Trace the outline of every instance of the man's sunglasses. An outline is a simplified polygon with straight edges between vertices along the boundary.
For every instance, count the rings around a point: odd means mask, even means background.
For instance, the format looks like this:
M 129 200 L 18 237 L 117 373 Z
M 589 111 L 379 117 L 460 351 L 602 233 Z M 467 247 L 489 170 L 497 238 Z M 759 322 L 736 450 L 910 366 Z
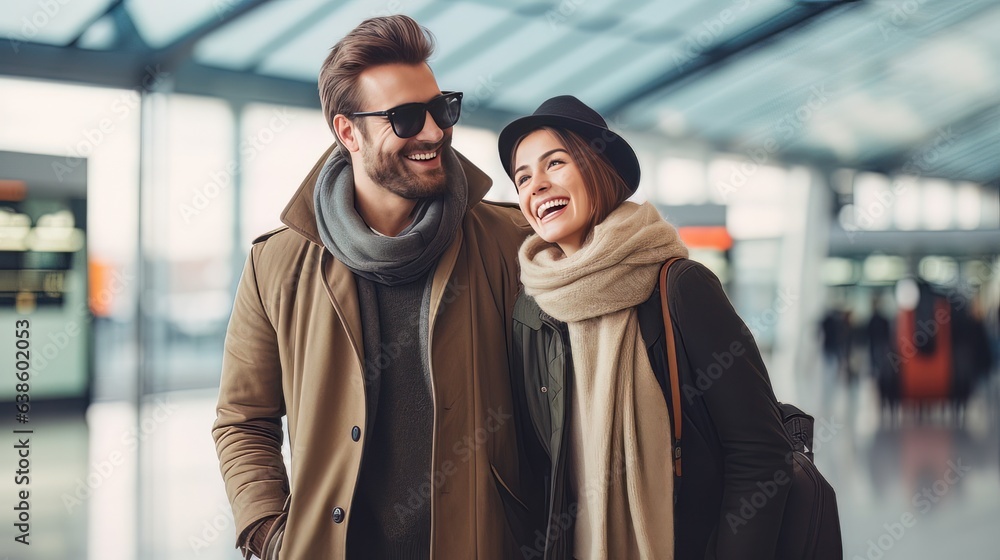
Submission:
M 407 103 L 384 111 L 364 112 L 351 113 L 351 117 L 383 116 L 388 118 L 396 135 L 401 138 L 409 138 L 415 136 L 424 128 L 427 112 L 431 115 L 437 125 L 442 129 L 446 129 L 455 125 L 459 119 L 461 110 L 462 92 L 445 92 L 425 103 Z

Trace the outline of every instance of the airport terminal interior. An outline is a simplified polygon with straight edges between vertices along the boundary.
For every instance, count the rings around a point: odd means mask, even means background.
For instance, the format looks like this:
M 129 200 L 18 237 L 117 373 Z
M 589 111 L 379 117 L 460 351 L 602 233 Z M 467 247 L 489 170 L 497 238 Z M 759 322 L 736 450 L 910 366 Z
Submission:
M 241 558 L 212 436 L 225 336 L 237 284 L 254 237 L 278 227 L 285 204 L 333 140 L 318 104 L 317 73 L 332 44 L 368 16 L 409 14 L 434 34 L 437 48 L 429 63 L 442 90 L 464 91 L 461 120 L 454 130 L 454 146 L 494 179 L 487 199 L 513 203 L 517 196 L 497 157 L 497 132 L 553 95 L 573 94 L 599 111 L 638 151 L 643 177 L 633 201 L 651 201 L 679 231 L 694 258 L 716 272 L 763 354 L 776 396 L 816 417 L 815 462 L 836 490 L 846 559 L 1000 559 L 1000 90 L 1000 3 L 996 0 L 503 0 L 18 0 L 0 7 L 0 333 L 0 432 L 0 557 L 13 559 L 172 560 Z M 31 546 L 16 544 L 13 518 L 16 418 L 15 325 L 27 318 L 31 326 Z

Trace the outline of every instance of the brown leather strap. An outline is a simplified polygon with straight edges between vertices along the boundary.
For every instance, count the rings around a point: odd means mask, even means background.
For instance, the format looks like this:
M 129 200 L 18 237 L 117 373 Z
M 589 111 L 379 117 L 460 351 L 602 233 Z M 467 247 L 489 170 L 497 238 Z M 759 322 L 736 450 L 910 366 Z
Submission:
M 674 461 L 674 474 L 679 477 L 682 475 L 681 460 L 682 419 L 680 385 L 676 354 L 676 349 L 671 317 L 669 311 L 667 285 L 668 270 L 673 263 L 681 259 L 681 257 L 674 257 L 665 262 L 660 272 L 659 283 L 661 306 L 665 331 L 665 340 L 668 362 L 670 387 L 673 407 L 672 421 L 674 437 L 673 447 Z

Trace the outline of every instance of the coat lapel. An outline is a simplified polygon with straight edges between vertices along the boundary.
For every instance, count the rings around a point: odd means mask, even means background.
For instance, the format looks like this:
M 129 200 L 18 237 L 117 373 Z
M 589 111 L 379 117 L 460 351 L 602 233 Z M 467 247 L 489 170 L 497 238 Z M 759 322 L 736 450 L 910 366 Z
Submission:
M 460 227 L 456 232 L 455 238 L 440 258 L 435 268 L 432 282 L 430 298 L 429 332 L 433 332 L 436 319 L 439 313 L 442 300 L 455 267 L 459 251 L 463 238 L 463 231 Z
M 322 280 L 328 295 L 339 317 L 345 326 L 351 344 L 357 355 L 359 362 L 364 370 L 364 357 L 359 302 L 356 283 L 353 273 L 342 263 L 333 257 L 329 251 L 323 250 L 322 255 Z

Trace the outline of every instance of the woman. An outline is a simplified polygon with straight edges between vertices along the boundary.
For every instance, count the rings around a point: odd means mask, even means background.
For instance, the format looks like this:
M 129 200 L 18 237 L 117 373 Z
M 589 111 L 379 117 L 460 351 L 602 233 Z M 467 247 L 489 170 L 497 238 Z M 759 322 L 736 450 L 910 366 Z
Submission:
M 515 306 L 513 376 L 519 421 L 530 430 L 535 459 L 526 470 L 544 471 L 547 528 L 531 558 L 626 559 L 773 558 L 792 469 L 786 460 L 792 449 L 765 368 L 749 331 L 734 311 L 716 277 L 703 265 L 684 259 L 672 266 L 667 295 L 673 320 L 683 398 L 683 477 L 674 482 L 667 361 L 657 279 L 665 260 L 688 255 L 674 227 L 663 220 L 652 205 L 625 202 L 638 186 L 640 172 L 636 155 L 624 139 L 609 130 L 603 118 L 574 97 L 562 96 L 545 101 L 532 115 L 514 121 L 502 131 L 498 145 L 501 159 L 518 192 L 520 209 L 536 233 L 522 244 L 519 257 L 524 288 Z M 531 510 L 531 496 L 521 502 Z

